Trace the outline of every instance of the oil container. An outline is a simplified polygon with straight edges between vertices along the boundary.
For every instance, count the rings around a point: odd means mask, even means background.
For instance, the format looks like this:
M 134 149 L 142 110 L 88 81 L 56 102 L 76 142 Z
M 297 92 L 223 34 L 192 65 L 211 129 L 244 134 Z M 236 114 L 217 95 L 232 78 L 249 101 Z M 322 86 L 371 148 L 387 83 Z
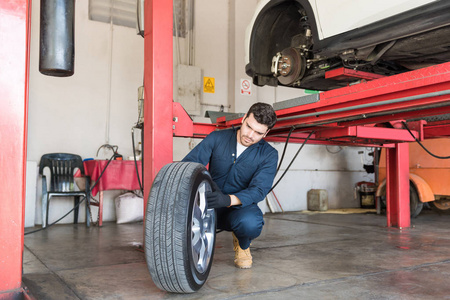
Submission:
M 307 196 L 307 206 L 308 210 L 317 211 L 324 211 L 328 210 L 328 195 L 327 190 L 321 189 L 312 189 L 308 191 Z

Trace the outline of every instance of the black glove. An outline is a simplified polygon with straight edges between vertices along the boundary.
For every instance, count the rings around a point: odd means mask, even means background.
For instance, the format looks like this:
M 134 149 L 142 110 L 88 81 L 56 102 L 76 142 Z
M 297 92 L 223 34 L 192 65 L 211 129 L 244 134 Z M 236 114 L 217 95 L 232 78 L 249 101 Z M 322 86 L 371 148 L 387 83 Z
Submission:
M 211 181 L 211 184 L 212 192 L 220 191 L 218 192 L 222 191 L 221 190 L 217 184 L 216 185 L 215 181 Z
M 209 208 L 218 208 L 227 207 L 231 205 L 231 199 L 229 195 L 224 194 L 219 190 L 211 192 L 206 192 L 206 196 L 208 207 Z

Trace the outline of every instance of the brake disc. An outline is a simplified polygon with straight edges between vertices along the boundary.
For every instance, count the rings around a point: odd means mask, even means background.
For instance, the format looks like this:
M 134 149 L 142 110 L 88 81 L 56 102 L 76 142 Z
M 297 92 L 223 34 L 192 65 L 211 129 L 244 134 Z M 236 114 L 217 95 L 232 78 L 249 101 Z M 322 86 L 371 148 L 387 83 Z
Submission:
M 284 85 L 291 85 L 299 80 L 304 76 L 306 68 L 306 58 L 302 54 L 297 48 L 290 47 L 285 49 L 274 57 L 272 61 L 272 71 L 277 78 L 280 83 Z

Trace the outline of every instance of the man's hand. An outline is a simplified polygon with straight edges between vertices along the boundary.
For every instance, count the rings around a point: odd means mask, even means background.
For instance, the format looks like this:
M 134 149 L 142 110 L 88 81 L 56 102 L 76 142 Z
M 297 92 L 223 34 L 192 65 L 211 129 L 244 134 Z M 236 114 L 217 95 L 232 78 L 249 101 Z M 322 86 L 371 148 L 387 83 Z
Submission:
M 215 181 L 211 181 L 211 186 L 212 192 L 220 191 L 218 192 L 222 191 L 221 190 L 217 184 L 216 185 Z
M 206 196 L 208 207 L 209 208 L 218 208 L 227 207 L 231 205 L 231 199 L 229 195 L 224 194 L 219 190 L 215 190 L 217 191 L 210 192 L 206 192 Z

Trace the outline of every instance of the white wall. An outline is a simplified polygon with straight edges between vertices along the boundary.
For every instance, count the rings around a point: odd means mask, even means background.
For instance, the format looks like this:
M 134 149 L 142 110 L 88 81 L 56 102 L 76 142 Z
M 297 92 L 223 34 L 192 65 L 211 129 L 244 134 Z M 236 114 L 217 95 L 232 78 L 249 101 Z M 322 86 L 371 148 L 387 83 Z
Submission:
M 357 147 L 347 147 L 341 148 L 336 146 L 306 145 L 299 154 L 287 173 L 274 190 L 277 196 L 282 203 L 284 209 L 290 211 L 303 210 L 307 209 L 307 192 L 311 189 L 324 189 L 328 191 L 328 207 L 332 209 L 337 208 L 360 207 L 358 200 L 354 198 L 354 187 L 356 182 L 363 181 L 373 181 L 373 176 L 366 173 L 363 169 L 363 164 L 361 160 L 366 164 L 372 161 L 368 154 L 372 149 L 364 149 Z M 275 180 L 277 181 L 291 161 L 301 144 L 289 144 L 282 166 Z M 274 145 L 281 155 L 285 144 L 277 143 Z M 365 154 L 357 154 L 362 150 Z
M 29 104 L 28 135 L 28 160 L 38 162 L 43 154 L 54 152 L 65 152 L 78 154 L 85 158 L 95 157 L 98 148 L 105 143 L 119 146 L 119 152 L 126 157 L 132 154 L 131 137 L 131 126 L 137 121 L 137 89 L 143 82 L 143 37 L 137 36 L 134 29 L 97 22 L 88 20 L 88 1 L 76 1 L 75 18 L 75 75 L 64 78 L 51 77 L 40 74 L 38 70 L 39 52 L 39 1 L 32 1 L 32 19 L 31 42 Z M 73 200 L 61 198 L 51 201 L 49 221 L 55 220 L 73 207 Z M 105 191 L 104 220 L 115 220 L 115 214 L 112 198 L 120 192 L 114 191 Z M 41 224 L 40 196 L 41 184 L 40 179 L 37 185 L 36 223 Z M 108 151 L 100 151 L 99 156 L 103 158 L 110 157 L 112 153 Z M 84 206 L 80 212 L 80 221 L 84 221 Z M 73 218 L 71 213 L 63 222 L 72 222 Z M 110 101 L 110 111 L 108 112 L 108 101 Z M 109 120 L 109 132 L 106 128 Z
M 195 19 L 194 23 L 195 33 L 195 65 L 203 69 L 203 76 L 215 78 L 215 93 L 204 93 L 202 102 L 210 104 L 218 104 L 226 106 L 229 104 L 228 97 L 228 15 L 229 0 L 216 0 L 212 1 L 204 0 L 197 0 L 195 3 Z M 202 110 L 217 110 L 217 107 L 209 107 L 205 105 Z
M 107 142 L 119 146 L 119 152 L 126 157 L 132 154 L 130 132 L 131 126 L 137 121 L 137 88 L 142 85 L 143 71 L 143 40 L 133 29 L 96 22 L 88 20 L 88 1 L 76 1 L 75 40 L 75 75 L 67 78 L 59 78 L 44 76 L 38 72 L 39 38 L 39 1 L 33 1 L 31 51 L 28 156 L 28 160 L 38 162 L 43 154 L 53 152 L 77 153 L 84 158 L 95 157 L 98 147 Z M 237 1 L 233 0 L 196 0 L 195 5 L 195 46 L 194 65 L 201 68 L 203 76 L 215 77 L 215 93 L 202 93 L 200 102 L 214 105 L 202 105 L 201 116 L 195 116 L 196 121 L 209 122 L 203 116 L 206 110 L 218 110 L 217 105 L 231 106 L 230 111 L 245 112 L 250 105 L 258 101 L 272 103 L 304 95 L 302 90 L 279 87 L 253 87 L 253 94 L 249 96 L 239 94 L 240 78 L 248 78 L 245 73 L 244 50 L 245 31 L 258 0 Z M 313 146 L 307 145 L 275 191 L 285 210 L 300 210 L 306 208 L 306 192 L 312 188 L 328 189 L 330 207 L 358 207 L 353 199 L 353 187 L 356 182 L 371 179 L 363 170 L 358 153 L 362 148 L 345 148 L 335 155 L 328 152 L 325 146 Z M 174 160 L 181 160 L 200 139 L 174 138 Z M 174 40 L 174 99 L 177 100 L 176 63 L 187 64 L 186 39 L 179 37 L 180 61 L 176 52 L 176 40 Z M 50 223 L 73 207 L 73 200 L 56 200 L 51 204 Z M 113 199 L 121 191 L 106 191 L 105 196 L 104 221 L 115 220 Z M 36 223 L 40 225 L 40 181 L 37 182 Z M 290 144 L 286 155 L 284 167 L 290 160 L 300 145 Z M 111 152 L 101 151 L 99 156 L 105 158 L 110 156 Z M 281 156 L 283 144 L 274 144 Z M 84 208 L 80 213 L 80 221 L 84 221 Z M 71 214 L 63 222 L 72 223 Z M 111 108 L 108 113 L 108 100 Z M 109 132 L 107 129 L 109 117 Z

